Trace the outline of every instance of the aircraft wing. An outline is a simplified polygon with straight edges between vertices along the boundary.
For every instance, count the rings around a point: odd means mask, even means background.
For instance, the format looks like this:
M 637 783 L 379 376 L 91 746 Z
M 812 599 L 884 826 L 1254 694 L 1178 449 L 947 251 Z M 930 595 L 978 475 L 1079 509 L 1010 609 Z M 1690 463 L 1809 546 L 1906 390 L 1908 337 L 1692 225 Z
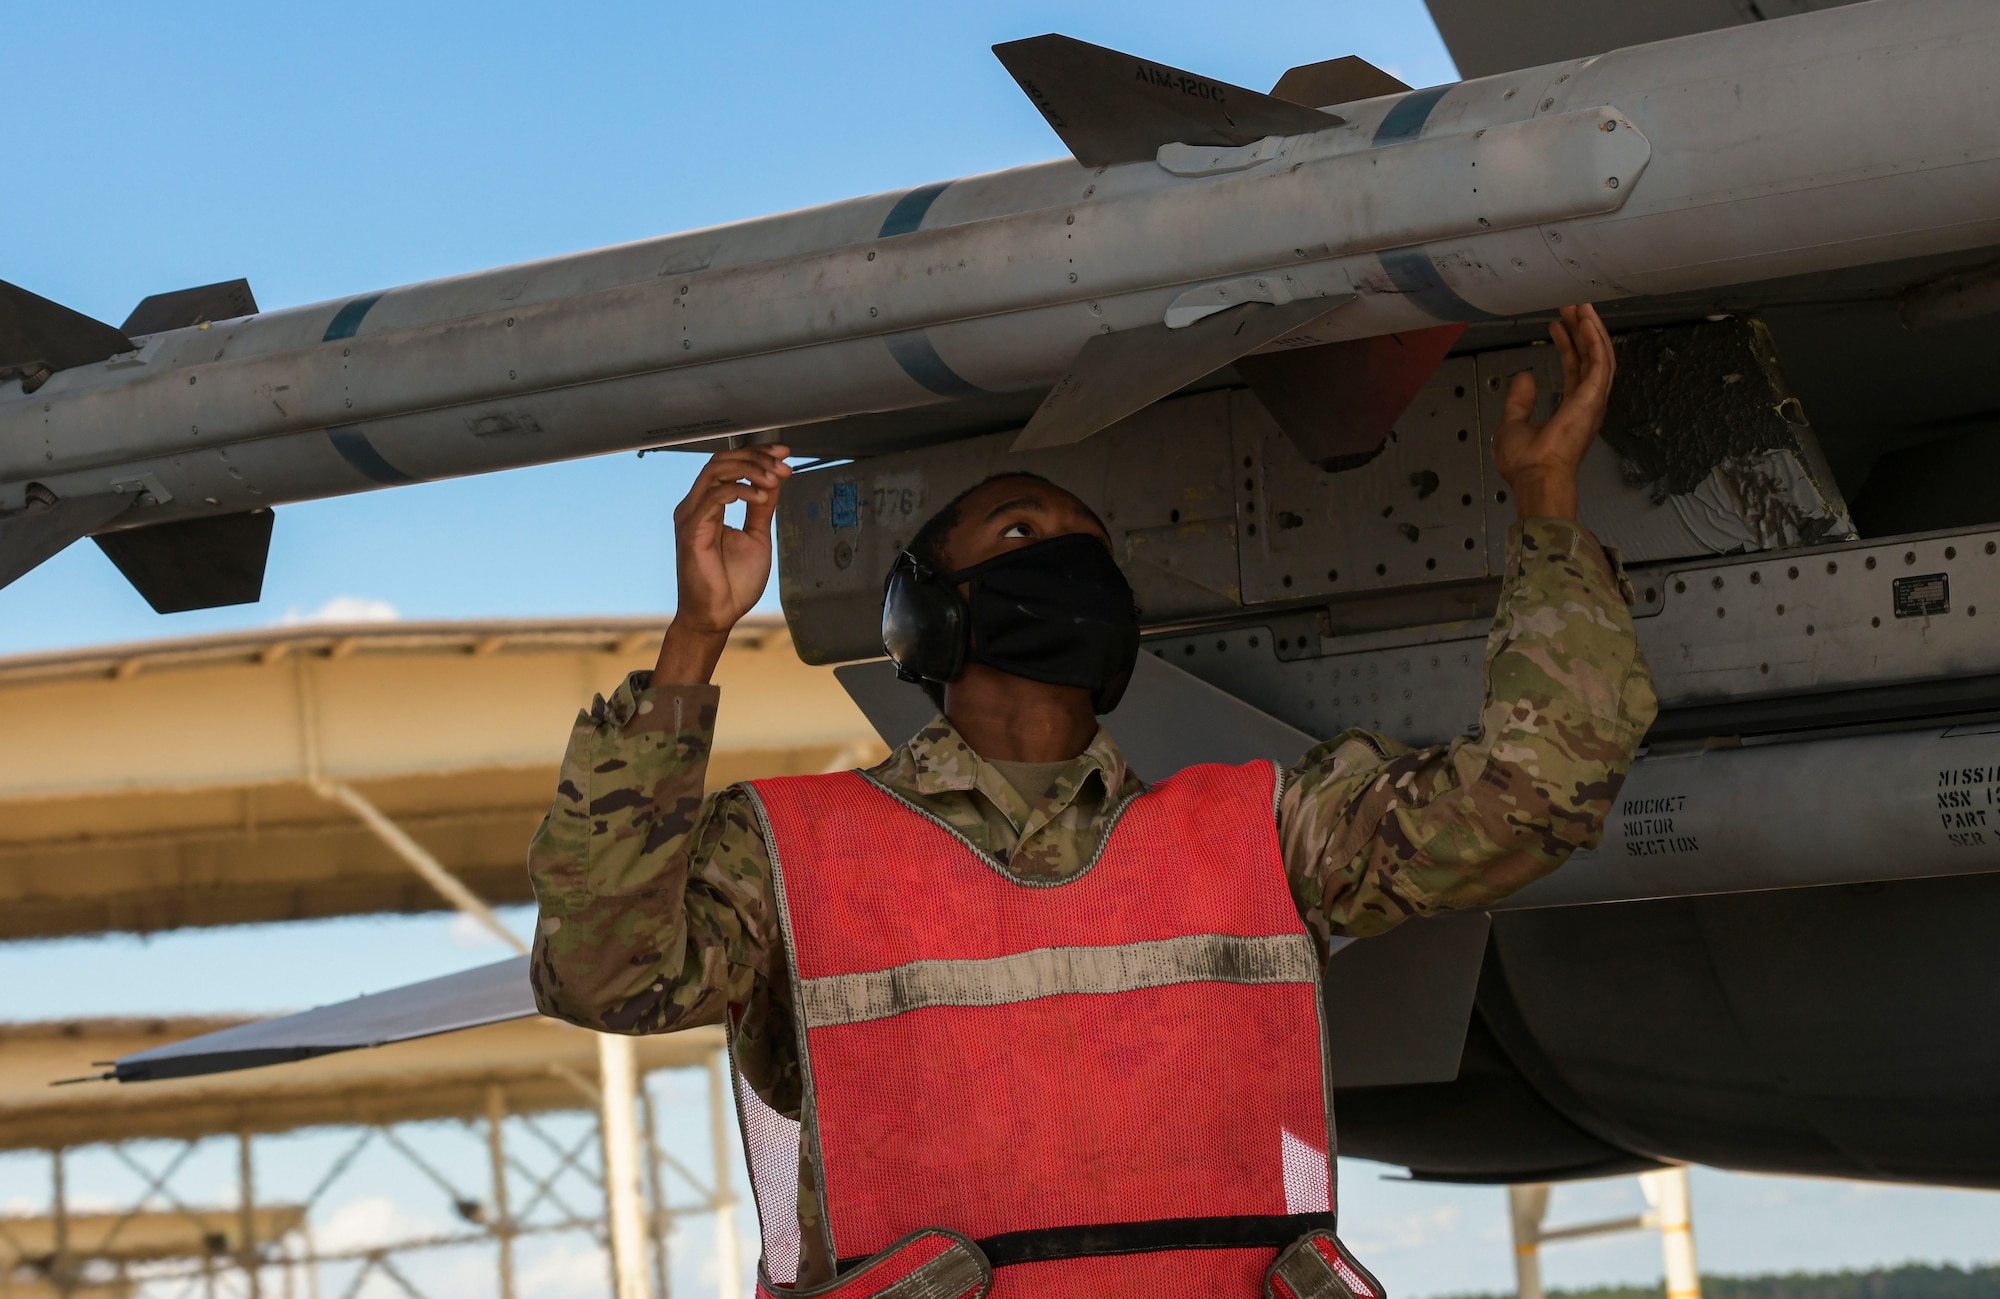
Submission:
M 1336 939 L 1334 972 L 1343 995 L 1328 1000 L 1329 1024 L 1348 1049 L 1333 1065 L 1333 1082 L 1340 1087 L 1449 1082 L 1456 1074 L 1490 928 L 1487 915 L 1469 914 L 1401 928 L 1368 944 Z M 122 1057 L 99 1080 L 135 1083 L 237 1071 L 442 1034 L 538 1014 L 528 983 L 526 956 L 300 1013 L 255 1022 Z
M 105 1077 L 121 1082 L 138 1082 L 232 1071 L 415 1039 L 537 1015 L 528 975 L 528 956 L 519 957 L 287 1016 L 246 1024 L 119 1058 Z
M 1747 23 L 1835 7 L 1855 0 L 1626 0 L 1612 5 L 1596 0 L 1427 0 L 1428 8 L 1462 76 L 1469 79 Z

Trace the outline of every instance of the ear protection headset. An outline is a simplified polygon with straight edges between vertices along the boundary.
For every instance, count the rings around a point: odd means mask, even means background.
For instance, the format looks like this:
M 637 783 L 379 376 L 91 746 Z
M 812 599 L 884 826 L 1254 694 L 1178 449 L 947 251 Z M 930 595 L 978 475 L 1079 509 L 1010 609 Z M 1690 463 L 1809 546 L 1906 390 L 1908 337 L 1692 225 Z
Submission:
M 886 579 L 882 615 L 882 641 L 902 681 L 943 684 L 958 679 L 968 662 L 972 616 L 965 600 L 959 595 L 953 580 L 963 575 L 938 573 L 907 549 L 898 555 Z M 1124 673 L 1093 689 L 1093 710 L 1101 715 L 1114 710 L 1130 682 L 1131 664 L 1128 659 Z M 1136 618 L 1129 650 L 1135 659 L 1138 645 Z
M 963 672 L 969 640 L 969 610 L 955 589 L 907 549 L 899 553 L 886 579 L 882 616 L 882 641 L 902 680 L 909 682 L 929 681 L 941 684 L 954 680 Z

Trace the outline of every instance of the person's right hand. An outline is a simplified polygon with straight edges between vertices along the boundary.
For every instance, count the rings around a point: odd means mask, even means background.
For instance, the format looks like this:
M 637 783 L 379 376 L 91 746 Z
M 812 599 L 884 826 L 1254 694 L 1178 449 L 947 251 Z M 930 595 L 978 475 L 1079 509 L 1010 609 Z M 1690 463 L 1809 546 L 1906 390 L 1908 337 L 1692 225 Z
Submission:
M 678 606 L 655 667 L 655 680 L 662 684 L 699 684 L 708 682 L 732 628 L 756 604 L 768 582 L 773 562 L 772 523 L 781 484 L 791 473 L 785 445 L 766 445 L 719 452 L 700 470 L 687 496 L 674 511 Z M 738 500 L 746 504 L 743 527 L 728 527 L 724 511 Z

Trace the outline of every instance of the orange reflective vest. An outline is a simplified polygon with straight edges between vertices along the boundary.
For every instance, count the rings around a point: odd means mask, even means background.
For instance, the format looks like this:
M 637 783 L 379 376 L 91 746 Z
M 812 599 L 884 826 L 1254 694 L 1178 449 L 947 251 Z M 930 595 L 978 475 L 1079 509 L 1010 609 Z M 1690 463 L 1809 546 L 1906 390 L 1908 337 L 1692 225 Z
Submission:
M 1290 895 L 1276 833 L 1277 769 L 1258 765 L 1192 767 L 1119 808 L 1093 862 L 1062 880 L 1015 876 L 949 828 L 859 772 L 753 782 L 786 946 L 804 1087 L 803 1123 L 775 1114 L 739 1079 L 737 1091 L 763 1233 L 762 1293 L 853 1296 L 1256 1296 L 1380 1298 L 1382 1292 L 1334 1243 L 1330 1111 L 1317 957 Z M 801 1254 L 795 1203 L 800 1149 L 818 1172 L 825 1253 L 838 1261 L 839 1279 L 809 1292 L 791 1291 Z

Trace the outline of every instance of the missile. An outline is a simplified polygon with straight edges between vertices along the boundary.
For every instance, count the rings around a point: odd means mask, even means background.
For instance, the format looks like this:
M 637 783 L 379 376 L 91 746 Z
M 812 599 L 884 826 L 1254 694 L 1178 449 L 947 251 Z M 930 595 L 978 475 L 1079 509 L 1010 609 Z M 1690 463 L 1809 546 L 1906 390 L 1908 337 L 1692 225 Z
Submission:
M 699 447 L 860 417 L 930 412 L 932 437 L 1021 424 L 1020 446 L 1071 443 L 1232 363 L 1311 460 L 1326 462 L 1373 447 L 1468 321 L 1538 314 L 1572 301 L 1677 293 L 2000 244 L 1999 9 L 1980 0 L 1878 0 L 1417 91 L 1351 58 L 1294 70 L 1268 95 L 1053 35 L 995 47 L 1071 158 L 583 253 L 263 313 L 240 282 L 152 298 L 119 329 L 7 285 L 0 293 L 0 584 L 90 534 L 161 610 L 254 599 L 276 504 L 640 447 Z

